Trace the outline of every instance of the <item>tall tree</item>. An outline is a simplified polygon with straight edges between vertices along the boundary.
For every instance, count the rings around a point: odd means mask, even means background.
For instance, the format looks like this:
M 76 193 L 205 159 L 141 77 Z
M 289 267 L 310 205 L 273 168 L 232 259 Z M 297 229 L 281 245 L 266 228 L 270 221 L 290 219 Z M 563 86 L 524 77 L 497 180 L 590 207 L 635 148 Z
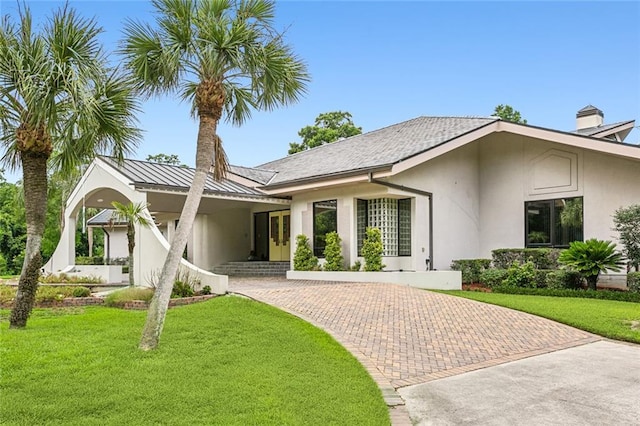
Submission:
M 55 11 L 46 24 L 38 31 L 34 31 L 30 9 L 20 10 L 17 24 L 8 15 L 3 18 L 0 33 L 0 144 L 4 152 L 3 162 L 13 168 L 22 167 L 27 233 L 25 256 L 17 292 L 10 318 L 10 328 L 24 328 L 33 306 L 42 260 L 40 251 L 45 224 L 49 166 L 67 174 L 79 164 L 98 153 L 107 153 L 121 160 L 137 142 L 140 134 L 132 115 L 139 107 L 132 87 L 115 69 L 109 69 L 106 56 L 98 40 L 101 29 L 94 21 L 82 18 L 68 5 Z
M 302 139 L 302 143 L 290 142 L 289 155 L 339 140 L 345 138 L 357 135 L 362 133 L 362 128 L 355 126 L 352 120 L 352 115 L 348 112 L 337 111 L 319 114 L 315 121 L 314 125 L 304 127 L 297 133 Z
M 499 117 L 503 120 L 523 124 L 527 124 L 527 120 L 521 117 L 521 113 L 509 105 L 501 104 L 495 107 L 493 115 Z
M 142 350 L 156 349 L 162 331 L 175 275 L 198 209 L 207 176 L 213 162 L 213 177 L 219 180 L 225 176 L 228 166 L 221 139 L 217 133 L 218 122 L 223 116 L 233 124 L 240 125 L 250 118 L 252 109 L 264 109 L 268 110 L 297 101 L 304 92 L 309 77 L 304 63 L 297 58 L 273 25 L 275 4 L 273 0 L 154 0 L 156 26 L 130 21 L 126 24 L 122 51 L 127 65 L 139 83 L 140 89 L 151 95 L 175 93 L 192 104 L 192 113 L 199 121 L 194 176 L 153 298 L 150 305 L 140 344 Z
M 129 257 L 128 261 L 129 265 L 129 286 L 133 287 L 135 285 L 134 280 L 134 259 L 135 237 L 135 228 L 137 224 L 144 227 L 150 226 L 152 222 L 150 218 L 147 217 L 146 210 L 147 206 L 143 203 L 133 203 L 123 204 L 116 201 L 111 203 L 114 208 L 113 220 L 127 222 L 128 253 Z
M 148 155 L 145 161 L 156 162 L 154 163 L 173 165 L 179 166 L 186 167 L 186 165 L 182 164 L 177 154 L 168 154 L 160 153 L 155 155 Z

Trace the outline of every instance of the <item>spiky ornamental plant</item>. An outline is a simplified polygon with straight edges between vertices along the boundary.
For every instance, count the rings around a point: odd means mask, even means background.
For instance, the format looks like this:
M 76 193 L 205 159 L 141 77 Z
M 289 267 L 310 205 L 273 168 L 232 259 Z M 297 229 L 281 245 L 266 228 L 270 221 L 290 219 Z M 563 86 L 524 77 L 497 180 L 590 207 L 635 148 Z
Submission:
M 131 21 L 127 22 L 121 51 L 125 62 L 137 81 L 141 90 L 148 95 L 177 94 L 192 105 L 192 114 L 199 119 L 196 154 L 196 170 L 158 283 L 158 287 L 150 306 L 140 345 L 142 350 L 149 350 L 157 347 L 164 323 L 174 277 L 195 218 L 208 174 L 213 162 L 214 179 L 223 179 L 227 169 L 227 160 L 217 128 L 221 118 L 239 126 L 249 118 L 253 109 L 272 110 L 279 106 L 296 102 L 305 89 L 309 77 L 304 63 L 294 55 L 274 26 L 275 2 L 270 0 L 153 0 L 156 26 Z
M 624 263 L 622 254 L 616 251 L 616 245 L 610 241 L 599 240 L 595 239 L 590 239 L 584 242 L 578 241 L 570 242 L 570 247 L 562 252 L 559 257 L 559 262 L 568 267 L 580 273 L 586 280 L 590 290 L 596 290 L 599 277 L 601 273 L 610 270 L 615 272 L 620 271 L 621 267 Z
M 324 251 L 325 260 L 324 269 L 326 271 L 340 271 L 344 270 L 344 258 L 341 251 L 341 239 L 336 231 L 334 231 L 326 234 L 326 243 Z
M 8 16 L 3 17 L 0 30 L 0 137 L 1 161 L 13 169 L 22 167 L 27 233 L 27 238 L 24 261 L 10 321 L 10 328 L 24 328 L 33 306 L 42 260 L 40 252 L 46 218 L 48 171 L 57 170 L 64 176 L 101 153 L 109 154 L 120 160 L 136 146 L 141 132 L 136 128 L 134 115 L 140 108 L 132 86 L 118 71 L 108 66 L 107 58 L 97 38 L 102 31 L 95 21 L 82 18 L 68 4 L 56 11 L 46 24 L 38 31 L 33 29 L 32 16 L 28 8 L 20 9 L 17 24 Z
M 294 270 L 299 271 L 311 271 L 318 268 L 318 258 L 313 254 L 308 237 L 302 234 L 296 236 L 296 249 L 294 253 Z
M 129 286 L 132 287 L 135 285 L 134 278 L 134 266 L 135 230 L 137 224 L 143 227 L 149 227 L 152 223 L 147 211 L 147 206 L 143 203 L 130 203 L 124 204 L 114 201 L 112 205 L 114 209 L 113 218 L 113 222 L 127 222 L 128 255 L 129 271 Z

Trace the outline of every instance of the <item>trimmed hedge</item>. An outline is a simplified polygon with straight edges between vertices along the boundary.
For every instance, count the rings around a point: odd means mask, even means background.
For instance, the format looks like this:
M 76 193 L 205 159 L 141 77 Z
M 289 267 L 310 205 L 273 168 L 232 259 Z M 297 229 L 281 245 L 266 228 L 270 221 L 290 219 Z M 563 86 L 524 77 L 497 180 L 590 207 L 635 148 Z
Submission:
M 583 278 L 581 274 L 577 271 L 565 270 L 552 270 L 547 274 L 546 279 L 546 283 L 548 288 L 553 289 L 571 289 L 573 290 L 582 289 L 583 285 Z
M 104 260 L 102 256 L 91 256 L 93 257 L 85 256 L 77 256 L 75 260 L 75 264 L 78 265 L 102 265 L 104 264 Z
M 631 272 L 627 274 L 627 285 L 628 289 L 630 292 L 640 294 L 640 272 Z
M 457 260 L 453 260 L 450 267 L 453 270 L 462 272 L 462 283 L 466 284 L 477 283 L 481 282 L 480 277 L 482 272 L 490 268 L 491 263 L 491 259 L 459 259 Z
M 492 269 L 487 269 L 480 274 L 480 283 L 485 285 L 491 288 L 494 288 L 502 285 L 502 282 L 506 279 L 508 271 L 505 269 L 500 269 L 490 268 Z
M 633 302 L 640 303 L 640 293 L 634 293 L 634 292 L 598 290 L 599 291 L 587 290 L 557 289 L 545 288 L 527 288 L 508 286 L 497 286 L 491 290 L 496 293 L 510 294 L 533 295 L 542 296 L 565 297 L 587 298 Z
M 560 253 L 560 249 L 540 248 L 508 248 L 506 249 L 497 249 L 492 251 L 493 266 L 498 269 L 509 269 L 513 264 L 513 262 L 517 262 L 522 265 L 528 261 L 532 261 L 536 269 L 556 269 L 559 267 L 558 258 Z

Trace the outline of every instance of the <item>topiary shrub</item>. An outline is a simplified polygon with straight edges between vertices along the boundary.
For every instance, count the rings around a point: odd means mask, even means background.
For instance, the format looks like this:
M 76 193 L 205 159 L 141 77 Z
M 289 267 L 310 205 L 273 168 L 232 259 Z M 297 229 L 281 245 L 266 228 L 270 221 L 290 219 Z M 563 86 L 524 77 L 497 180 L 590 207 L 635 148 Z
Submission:
M 537 285 L 535 267 L 532 261 L 528 261 L 523 264 L 520 264 L 516 261 L 514 261 L 508 270 L 505 278 L 502 284 L 508 286 L 530 288 L 535 288 Z
M 507 269 L 500 269 L 490 268 L 492 269 L 487 269 L 480 274 L 480 283 L 492 288 L 496 287 L 501 286 L 507 275 Z
M 591 290 L 596 290 L 598 280 L 600 273 L 609 270 L 614 271 L 620 271 L 623 261 L 622 254 L 616 251 L 616 245 L 610 241 L 598 240 L 594 238 L 584 242 L 580 241 L 575 241 L 570 243 L 570 247 L 561 253 L 559 260 L 562 264 L 581 273 L 586 280 Z
M 517 262 L 523 264 L 528 261 L 532 261 L 536 269 L 557 269 L 559 265 L 558 260 L 561 250 L 557 249 L 543 248 L 508 248 L 506 249 L 497 249 L 492 251 L 493 267 L 500 269 L 507 269 L 512 266 L 513 262 Z
M 89 288 L 80 286 L 81 287 L 75 287 L 72 292 L 73 297 L 88 297 L 92 294 Z
M 362 255 L 365 262 L 364 267 L 364 271 L 380 271 L 386 266 L 382 264 L 383 243 L 382 245 L 381 232 L 378 228 L 372 227 L 366 227 L 366 237 L 363 242 L 362 251 Z
M 461 271 L 462 275 L 462 283 L 468 284 L 480 282 L 480 276 L 482 272 L 490 267 L 491 263 L 491 259 L 459 259 L 457 260 L 453 260 L 450 266 L 451 269 L 457 271 Z
M 294 255 L 294 270 L 299 271 L 310 271 L 318 269 L 318 260 L 316 256 L 314 256 L 307 236 L 301 234 L 296 236 L 296 249 Z
M 326 271 L 340 271 L 344 270 L 344 259 L 341 252 L 341 240 L 337 232 L 333 231 L 326 234 L 325 239 L 326 244 L 324 249 L 325 263 L 323 269 Z
M 547 276 L 547 287 L 550 289 L 573 289 L 573 290 L 582 288 L 583 279 L 580 273 L 576 271 L 566 270 L 555 270 L 550 272 Z
M 627 274 L 627 286 L 629 291 L 635 293 L 639 293 L 640 295 L 640 272 L 631 272 Z

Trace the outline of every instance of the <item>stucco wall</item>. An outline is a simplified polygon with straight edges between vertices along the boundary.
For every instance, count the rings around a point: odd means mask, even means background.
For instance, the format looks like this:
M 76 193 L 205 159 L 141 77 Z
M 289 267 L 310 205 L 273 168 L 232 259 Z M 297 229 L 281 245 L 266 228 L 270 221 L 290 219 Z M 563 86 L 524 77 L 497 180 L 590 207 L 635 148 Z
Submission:
M 194 258 L 193 263 L 197 266 L 208 270 L 217 265 L 230 261 L 246 260 L 251 248 L 252 241 L 249 218 L 252 216 L 249 208 L 245 209 L 230 209 L 206 215 L 198 215 L 194 224 L 193 233 Z

